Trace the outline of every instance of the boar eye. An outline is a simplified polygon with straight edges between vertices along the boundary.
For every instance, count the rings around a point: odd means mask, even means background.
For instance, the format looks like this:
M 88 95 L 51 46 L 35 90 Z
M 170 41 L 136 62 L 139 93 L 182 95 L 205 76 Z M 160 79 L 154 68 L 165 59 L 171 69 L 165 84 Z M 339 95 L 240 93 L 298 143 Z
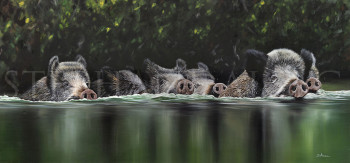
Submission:
M 278 79 L 277 76 L 273 75 L 272 74 L 271 79 L 272 83 L 275 83 L 277 80 Z
M 70 85 L 68 81 L 66 79 L 64 82 L 63 80 L 63 85 L 64 87 L 68 87 Z

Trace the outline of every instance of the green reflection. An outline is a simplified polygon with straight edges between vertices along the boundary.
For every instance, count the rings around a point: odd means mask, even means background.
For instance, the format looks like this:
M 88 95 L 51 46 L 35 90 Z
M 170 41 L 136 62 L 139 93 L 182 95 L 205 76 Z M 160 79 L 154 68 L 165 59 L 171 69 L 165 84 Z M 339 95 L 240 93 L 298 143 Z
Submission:
M 264 99 L 226 99 L 213 101 L 210 96 L 198 96 L 199 101 L 181 101 L 182 96 L 169 95 L 161 101 L 159 95 L 144 95 L 106 98 L 92 102 L 86 101 L 54 103 L 26 102 L 9 97 L 1 96 L 0 119 L 0 162 L 6 162 L 114 162 L 118 161 L 123 162 L 277 162 L 343 162 L 350 159 L 349 152 L 350 144 L 348 140 L 350 134 L 349 125 L 350 121 L 349 117 L 350 92 L 323 92 L 328 96 L 316 95 L 317 98 L 311 97 L 299 102 L 286 98 Z M 142 102 L 142 98 L 147 100 Z

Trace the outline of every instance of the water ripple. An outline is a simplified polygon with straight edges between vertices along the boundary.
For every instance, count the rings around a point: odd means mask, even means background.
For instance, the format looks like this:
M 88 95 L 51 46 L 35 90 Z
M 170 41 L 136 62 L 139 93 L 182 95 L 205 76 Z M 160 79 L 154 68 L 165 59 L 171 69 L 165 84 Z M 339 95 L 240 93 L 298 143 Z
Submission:
M 115 103 L 146 103 L 169 102 L 173 103 L 192 102 L 219 102 L 224 104 L 229 103 L 264 102 L 278 101 L 291 102 L 296 101 L 291 97 L 282 97 L 274 98 L 276 97 L 260 98 L 235 98 L 231 97 L 217 98 L 211 95 L 195 95 L 197 94 L 189 95 L 163 94 L 148 94 L 121 96 L 115 96 L 99 98 L 96 100 L 85 100 L 87 99 L 80 100 L 76 100 L 60 102 L 44 101 L 46 102 L 41 101 L 37 102 L 23 100 L 17 97 L 0 96 L 0 103 L 2 104 L 7 103 L 16 104 L 37 105 L 35 106 L 46 105 L 50 105 L 52 106 L 65 104 L 69 105 L 71 104 L 84 106 L 86 104 L 92 104 Z M 303 101 L 306 102 L 309 100 L 348 100 L 348 97 L 350 97 L 350 91 L 327 91 L 321 90 L 316 94 L 309 94 L 305 97 Z

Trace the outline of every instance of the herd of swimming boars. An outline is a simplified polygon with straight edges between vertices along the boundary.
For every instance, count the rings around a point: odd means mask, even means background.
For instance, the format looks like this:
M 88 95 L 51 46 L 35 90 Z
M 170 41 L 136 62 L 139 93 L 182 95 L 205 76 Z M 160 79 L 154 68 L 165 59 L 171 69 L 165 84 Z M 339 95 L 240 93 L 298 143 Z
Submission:
M 158 65 L 147 58 L 144 63 L 146 67 L 145 72 L 149 78 L 148 82 L 141 80 L 139 76 L 127 70 L 115 71 L 108 67 L 101 68 L 102 78 L 90 83 L 89 75 L 86 69 L 87 65 L 85 60 L 82 56 L 78 55 L 75 61 L 67 62 L 59 62 L 58 56 L 55 56 L 50 59 L 48 69 L 48 75 L 42 78 L 33 85 L 31 89 L 27 90 L 20 98 L 35 101 L 62 101 L 76 99 L 88 99 L 92 100 L 100 97 L 117 96 L 147 93 L 157 94 L 162 93 L 212 95 L 216 97 L 279 97 L 290 96 L 299 99 L 303 98 L 307 93 L 315 93 L 320 89 L 321 84 L 314 54 L 307 50 L 302 49 L 300 54 L 288 49 L 276 49 L 266 54 L 256 50 L 247 50 L 244 55 L 245 57 L 244 65 L 245 71 L 227 86 L 222 83 L 215 83 L 215 78 L 210 72 L 208 66 L 199 61 L 197 68 L 187 69 L 185 60 L 179 59 L 176 60 L 176 66 L 173 68 L 165 68 Z

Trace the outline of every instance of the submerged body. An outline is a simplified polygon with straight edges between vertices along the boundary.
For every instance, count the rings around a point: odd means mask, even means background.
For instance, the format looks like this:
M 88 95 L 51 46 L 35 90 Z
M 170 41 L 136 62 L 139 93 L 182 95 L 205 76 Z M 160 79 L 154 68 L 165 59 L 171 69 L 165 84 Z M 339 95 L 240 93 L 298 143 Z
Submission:
M 47 77 L 43 77 L 34 84 L 31 89 L 27 90 L 24 94 L 20 95 L 20 98 L 27 100 L 36 101 L 51 101 L 52 99 L 51 93 L 47 84 Z

